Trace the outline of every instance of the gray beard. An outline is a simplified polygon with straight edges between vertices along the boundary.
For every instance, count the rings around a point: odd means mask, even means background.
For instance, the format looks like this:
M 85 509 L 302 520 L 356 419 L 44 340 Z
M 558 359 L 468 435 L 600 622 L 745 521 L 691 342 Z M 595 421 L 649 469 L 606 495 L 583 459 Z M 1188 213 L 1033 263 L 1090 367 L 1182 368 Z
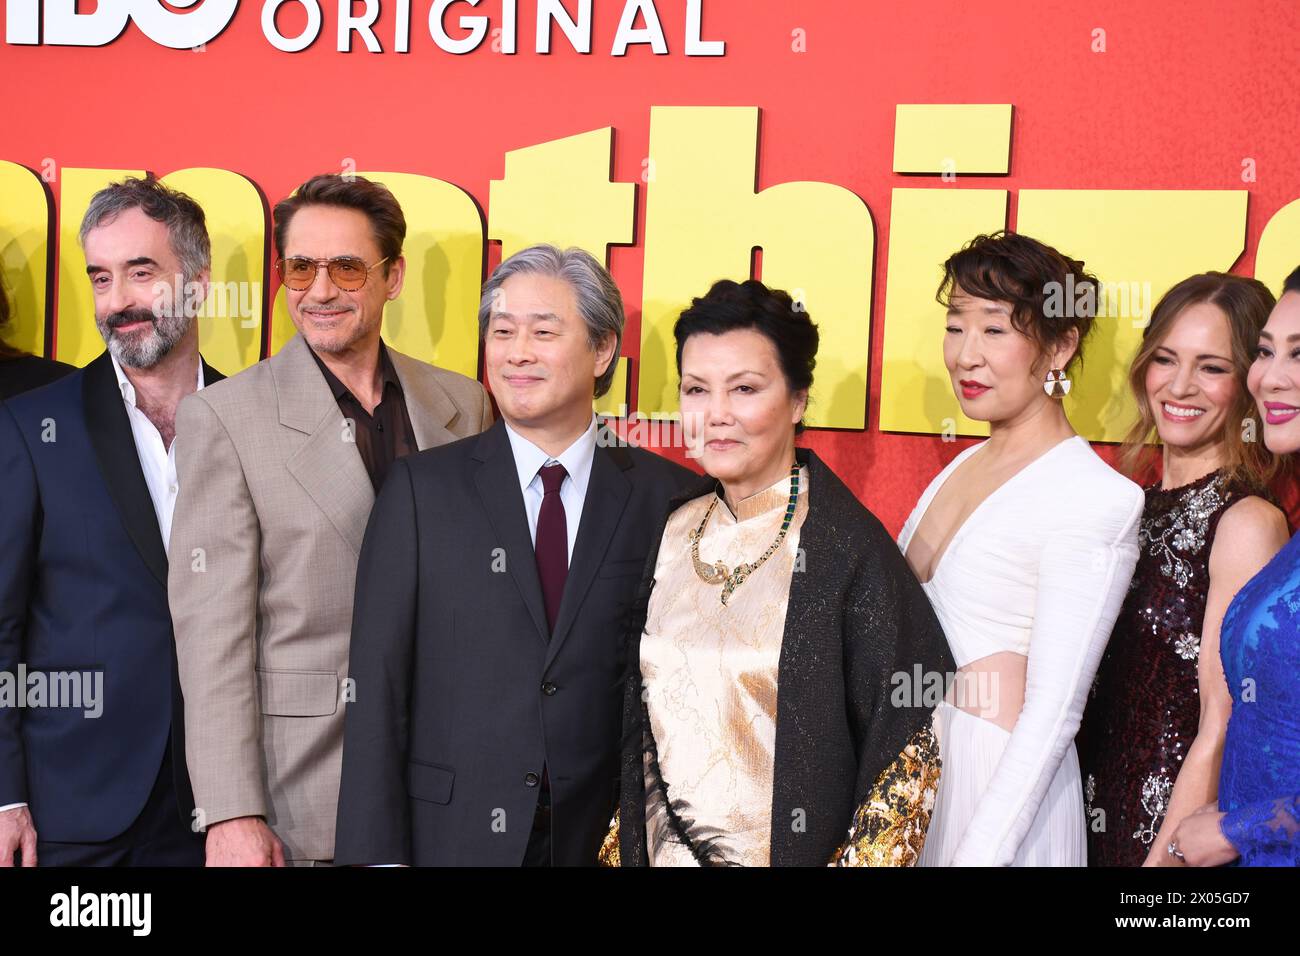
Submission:
M 188 332 L 194 321 L 193 317 L 182 315 L 155 316 L 153 327 L 144 336 L 136 335 L 129 341 L 114 335 L 112 330 L 101 324 L 97 324 L 111 354 L 123 366 L 141 369 L 152 368 L 162 360 Z

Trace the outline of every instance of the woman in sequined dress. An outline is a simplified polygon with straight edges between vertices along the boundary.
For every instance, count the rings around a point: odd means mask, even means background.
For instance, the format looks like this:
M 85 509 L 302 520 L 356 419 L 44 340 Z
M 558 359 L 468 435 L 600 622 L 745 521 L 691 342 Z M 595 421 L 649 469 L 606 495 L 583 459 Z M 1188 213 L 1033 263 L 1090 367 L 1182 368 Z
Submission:
M 1222 663 L 1233 704 L 1224 744 L 1217 798 L 1182 820 L 1166 850 L 1190 865 L 1300 866 L 1300 537 L 1298 533 L 1234 598 L 1223 619 L 1221 646 Z M 1248 386 L 1264 422 L 1263 439 L 1270 452 L 1293 461 L 1300 452 L 1300 271 L 1291 273 L 1260 337 L 1257 354 L 1248 376 Z
M 1271 478 L 1270 457 L 1257 441 L 1242 441 L 1259 427 L 1245 379 L 1274 299 L 1262 282 L 1232 274 L 1208 273 L 1184 279 L 1158 302 L 1128 376 L 1139 414 L 1127 437 L 1120 460 L 1130 475 L 1148 473 L 1159 455 L 1161 479 L 1146 487 L 1137 567 L 1088 701 L 1078 740 L 1088 825 L 1090 866 L 1178 865 L 1165 850 L 1177 824 L 1189 813 L 1215 797 L 1220 757 L 1231 704 L 1218 655 L 1220 621 L 1231 598 L 1287 541 L 1285 517 L 1257 491 Z

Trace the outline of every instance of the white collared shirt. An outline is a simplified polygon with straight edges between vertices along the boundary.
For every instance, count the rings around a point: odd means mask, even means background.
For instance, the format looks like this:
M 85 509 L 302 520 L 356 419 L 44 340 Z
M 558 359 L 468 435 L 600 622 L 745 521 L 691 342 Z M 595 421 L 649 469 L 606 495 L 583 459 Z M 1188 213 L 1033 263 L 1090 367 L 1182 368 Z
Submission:
M 596 448 L 596 421 L 594 413 L 587 430 L 556 458 L 551 458 L 547 453 L 505 424 L 517 469 L 531 537 L 535 546 L 537 524 L 544 493 L 540 470 L 544 465 L 558 461 L 565 469 L 567 473 L 559 492 L 565 512 L 568 552 L 571 561 Z
M 159 431 L 136 404 L 135 390 L 115 356 L 110 354 L 113 366 L 131 427 L 140 464 L 156 514 L 164 548 L 168 548 L 172 520 L 178 487 L 174 439 L 170 448 L 165 448 Z M 203 365 L 200 360 L 197 378 L 197 390 L 204 387 Z

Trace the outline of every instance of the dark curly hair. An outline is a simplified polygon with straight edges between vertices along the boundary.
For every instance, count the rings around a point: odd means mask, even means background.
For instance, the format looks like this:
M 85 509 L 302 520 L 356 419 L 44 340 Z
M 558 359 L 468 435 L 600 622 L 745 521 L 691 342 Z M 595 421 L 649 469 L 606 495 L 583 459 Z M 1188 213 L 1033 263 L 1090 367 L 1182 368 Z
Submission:
M 1078 331 L 1078 346 L 1064 368 L 1067 372 L 1082 359 L 1084 342 L 1092 328 L 1102 291 L 1096 278 L 1084 270 L 1084 264 L 1031 237 L 1004 230 L 988 235 L 978 235 L 944 262 L 944 276 L 936 294 L 937 302 L 949 309 L 955 288 L 968 295 L 1012 304 L 1011 323 L 1017 330 L 1031 339 L 1044 357 L 1068 340 L 1071 329 Z M 1091 286 L 1092 307 L 1077 308 L 1075 297 Z M 1063 315 L 1046 306 L 1051 298 L 1064 303 Z
M 690 306 L 682 312 L 674 326 L 677 372 L 681 375 L 683 347 L 688 338 L 697 334 L 720 334 L 739 329 L 752 329 L 767 338 L 775 348 L 784 377 L 792 393 L 811 389 L 819 340 L 818 330 L 801 303 L 796 303 L 786 291 L 769 288 L 760 281 L 751 279 L 739 283 L 728 279 L 716 281 L 705 296 L 694 298 Z M 802 420 L 796 427 L 796 434 L 805 429 Z

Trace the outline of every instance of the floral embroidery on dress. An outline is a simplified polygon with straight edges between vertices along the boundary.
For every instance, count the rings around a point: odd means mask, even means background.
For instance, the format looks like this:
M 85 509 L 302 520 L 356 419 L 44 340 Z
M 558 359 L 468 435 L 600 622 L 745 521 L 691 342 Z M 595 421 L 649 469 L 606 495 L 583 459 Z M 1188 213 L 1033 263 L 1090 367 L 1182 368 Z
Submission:
M 1197 660 L 1199 656 L 1200 636 L 1189 632 L 1174 640 L 1174 649 L 1180 658 L 1187 660 Z
M 1141 801 L 1143 809 L 1152 819 L 1141 826 L 1132 835 L 1148 846 L 1152 843 L 1166 812 L 1174 782 L 1163 772 L 1159 774 L 1149 774 L 1143 783 Z
M 1225 475 L 1219 474 L 1205 487 L 1197 489 L 1187 496 L 1184 506 L 1172 510 L 1149 523 L 1144 521 L 1139 532 L 1139 546 L 1153 557 L 1161 558 L 1160 572 L 1174 580 L 1178 587 L 1186 587 L 1193 574 L 1193 564 L 1183 554 L 1199 551 L 1204 546 L 1209 529 L 1210 520 L 1224 505 L 1223 491 L 1227 480 Z

